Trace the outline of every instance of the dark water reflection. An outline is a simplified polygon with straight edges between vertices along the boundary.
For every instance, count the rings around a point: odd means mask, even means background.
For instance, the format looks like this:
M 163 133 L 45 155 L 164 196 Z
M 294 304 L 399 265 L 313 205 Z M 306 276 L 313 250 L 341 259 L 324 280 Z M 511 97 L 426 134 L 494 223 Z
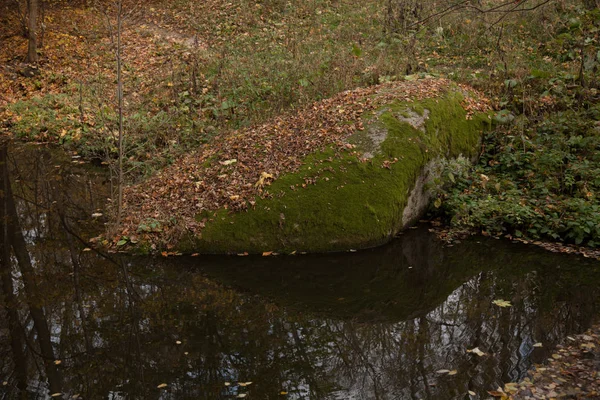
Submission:
M 524 246 L 480 239 L 445 248 L 423 229 L 411 231 L 389 246 L 363 252 L 321 256 L 124 258 L 85 250 L 87 239 L 102 229 L 100 222 L 89 217 L 102 206 L 109 188 L 102 173 L 78 164 L 60 154 L 41 147 L 0 148 L 1 221 L 2 304 L 0 330 L 0 399 L 44 399 L 57 392 L 57 398 L 112 399 L 227 399 L 246 394 L 246 399 L 441 399 L 468 398 L 471 390 L 482 396 L 502 383 L 520 378 L 531 364 L 547 358 L 554 344 L 588 327 L 598 310 L 600 271 L 598 263 L 571 256 L 555 255 Z M 491 303 L 498 298 L 512 301 L 513 307 L 501 308 Z M 481 358 L 465 350 L 477 347 L 487 354 Z M 439 369 L 457 370 L 456 376 L 437 373 Z

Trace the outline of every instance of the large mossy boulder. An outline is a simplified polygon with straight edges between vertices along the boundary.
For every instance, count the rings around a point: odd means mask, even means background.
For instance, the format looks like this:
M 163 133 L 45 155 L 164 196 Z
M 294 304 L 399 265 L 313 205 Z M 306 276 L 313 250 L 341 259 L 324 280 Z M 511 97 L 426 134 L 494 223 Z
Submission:
M 209 150 L 191 156 L 142 186 L 130 191 L 128 204 L 143 204 L 128 211 L 132 214 L 128 234 L 134 233 L 138 248 L 160 250 L 167 247 L 178 251 L 203 253 L 326 252 L 371 247 L 385 243 L 422 215 L 429 202 L 426 182 L 431 179 L 432 167 L 441 160 L 461 156 L 472 158 L 478 153 L 482 133 L 489 124 L 485 103 L 471 91 L 444 80 L 429 79 L 339 96 L 322 106 L 313 106 L 312 111 L 333 116 L 316 118 L 310 123 L 311 110 L 278 119 L 260 129 L 241 131 L 219 137 Z M 172 210 L 161 213 L 159 204 L 174 205 Z M 187 185 L 196 186 L 194 191 L 181 190 Z M 166 180 L 177 182 L 170 190 Z M 285 166 L 271 174 L 282 162 Z M 267 132 L 262 140 L 259 132 Z M 336 118 L 336 111 L 344 116 Z

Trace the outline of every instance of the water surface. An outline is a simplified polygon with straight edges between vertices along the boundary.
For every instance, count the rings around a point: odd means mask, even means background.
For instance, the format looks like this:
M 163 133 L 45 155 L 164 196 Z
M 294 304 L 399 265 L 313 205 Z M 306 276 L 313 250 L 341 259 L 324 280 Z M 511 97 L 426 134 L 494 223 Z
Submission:
M 1 217 L 3 221 L 1 263 L 2 289 L 0 331 L 0 397 L 4 399 L 44 399 L 58 392 L 56 398 L 113 399 L 230 399 L 245 395 L 245 399 L 468 399 L 470 390 L 482 397 L 501 384 L 522 378 L 531 364 L 548 358 L 555 344 L 587 328 L 598 313 L 600 270 L 597 262 L 577 257 L 549 253 L 518 244 L 478 238 L 447 248 L 422 227 L 408 232 L 389 245 L 371 250 L 345 254 L 263 257 L 133 257 L 89 251 L 87 240 L 102 231 L 102 218 L 91 218 L 92 213 L 101 212 L 110 191 L 105 171 L 79 164 L 78 159 L 41 146 L 13 146 L 0 148 Z M 499 307 L 492 302 L 499 299 L 511 301 L 512 307 Z M 486 354 L 481 357 L 466 351 L 477 347 Z M 452 375 L 439 370 L 457 371 Z

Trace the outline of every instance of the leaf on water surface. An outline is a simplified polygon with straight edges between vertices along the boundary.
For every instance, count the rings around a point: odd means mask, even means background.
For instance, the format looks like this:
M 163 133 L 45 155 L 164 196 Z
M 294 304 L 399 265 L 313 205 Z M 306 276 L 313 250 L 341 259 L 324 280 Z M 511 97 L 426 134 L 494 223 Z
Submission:
M 104 214 L 100 213 L 93 213 L 91 216 L 94 218 L 98 218 L 102 216 Z
M 500 299 L 496 299 L 498 300 L 494 300 L 493 303 L 494 304 L 500 307 L 510 307 L 513 305 L 508 301 Z
M 540 342 L 536 343 L 532 346 L 535 347 L 541 347 L 539 348 L 543 347 L 542 343 Z
M 179 340 L 178 339 L 175 343 L 178 345 L 182 344 L 183 343 Z
M 509 399 L 509 396 L 499 388 L 495 391 L 488 391 L 488 393 L 494 397 L 498 397 L 502 399 L 500 400 L 504 400 Z
M 249 382 L 245 382 L 245 385 L 250 385 L 254 382 L 250 381 Z
M 476 393 L 474 391 L 470 391 L 469 389 L 468 393 L 472 396 L 476 396 Z
M 50 394 L 52 395 L 50 396 L 54 398 L 62 396 L 62 393 L 59 392 L 57 393 Z
M 55 360 L 54 363 L 55 365 L 59 365 L 63 362 L 60 360 Z
M 240 395 L 239 393 L 237 397 L 240 398 L 244 398 L 248 395 L 245 393 L 241 393 Z
M 451 370 L 453 371 L 449 371 L 448 374 L 450 376 L 455 375 L 457 374 L 457 370 Z
M 169 385 L 166 383 L 162 383 L 158 385 L 157 388 L 160 389 L 167 387 Z
M 87 247 L 82 250 L 82 251 L 86 252 L 91 251 L 91 248 L 87 248 Z
M 232 384 L 229 382 L 225 382 L 224 384 L 225 386 L 229 386 Z
M 190 256 L 195 257 L 199 256 L 199 253 L 194 253 Z
M 262 256 L 269 256 L 273 254 L 273 251 L 266 251 L 268 252 L 264 252 L 263 251 Z
M 436 372 L 436 373 L 443 374 L 449 373 L 451 371 L 446 369 L 445 369 L 441 369 L 437 371 Z
M 280 395 L 286 395 L 289 393 L 286 391 L 282 391 L 281 390 Z
M 476 348 L 475 348 L 468 350 L 467 349 L 467 353 L 473 353 L 481 357 L 485 355 L 485 353 L 481 351 L 477 346 Z

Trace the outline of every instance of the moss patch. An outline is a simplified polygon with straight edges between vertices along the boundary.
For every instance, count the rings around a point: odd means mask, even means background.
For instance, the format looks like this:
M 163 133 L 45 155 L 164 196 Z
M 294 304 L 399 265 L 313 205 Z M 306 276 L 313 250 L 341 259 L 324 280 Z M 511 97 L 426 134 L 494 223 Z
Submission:
M 308 156 L 299 171 L 279 177 L 268 189 L 267 197 L 257 200 L 254 208 L 245 212 L 231 213 L 226 210 L 217 211 L 208 219 L 200 237 L 189 237 L 179 243 L 178 250 L 211 253 L 259 253 L 265 251 L 290 252 L 294 251 L 323 252 L 372 247 L 389 241 L 403 226 L 402 213 L 417 178 L 428 161 L 441 157 L 455 157 L 461 154 L 470 157 L 476 153 L 481 134 L 487 123 L 487 115 L 478 115 L 468 120 L 461 104 L 462 95 L 453 91 L 440 98 L 423 100 L 417 103 L 395 103 L 382 108 L 366 122 L 366 129 L 355 138 L 360 150 L 360 143 L 367 143 L 368 129 L 386 129 L 387 136 L 371 159 L 365 161 L 350 153 L 336 154 L 333 148 Z M 408 108 L 415 110 L 430 110 L 423 132 L 396 118 L 398 111 Z

